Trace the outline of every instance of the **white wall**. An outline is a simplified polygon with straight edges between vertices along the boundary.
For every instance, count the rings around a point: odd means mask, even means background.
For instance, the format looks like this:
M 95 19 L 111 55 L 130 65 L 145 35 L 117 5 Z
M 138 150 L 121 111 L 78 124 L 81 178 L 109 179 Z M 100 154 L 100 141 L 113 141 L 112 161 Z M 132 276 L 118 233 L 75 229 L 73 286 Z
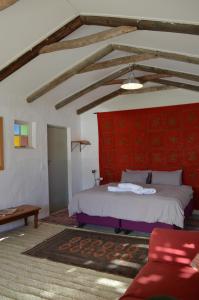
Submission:
M 71 110 L 67 113 L 66 111 L 58 112 L 54 110 L 53 105 L 49 105 L 48 102 L 39 102 L 32 105 L 25 103 L 24 98 L 19 95 L 3 92 L 0 88 L 0 95 L 1 107 L 0 114 L 4 119 L 4 142 L 5 164 L 5 170 L 0 171 L 0 209 L 14 206 L 22 204 L 31 204 L 43 207 L 39 217 L 47 216 L 49 210 L 48 189 L 48 177 L 47 154 L 47 124 L 69 127 L 71 128 L 72 139 L 79 139 L 80 135 L 80 118 Z M 36 122 L 36 149 L 15 149 L 13 145 L 13 124 L 15 119 L 30 122 Z M 72 154 L 72 173 L 73 193 L 81 190 L 81 158 L 79 150 L 75 150 Z M 17 222 L 6 225 L 0 227 L 1 231 L 10 229 L 23 223 L 21 220 Z
M 199 102 L 199 97 L 198 93 L 180 89 L 176 89 L 159 92 L 124 96 L 119 96 L 116 98 L 112 99 L 97 107 L 81 115 L 81 124 L 82 138 L 90 141 L 92 145 L 83 150 L 82 155 L 82 181 L 83 189 L 89 188 L 93 186 L 93 175 L 91 172 L 92 169 L 97 169 L 99 172 L 99 164 L 98 141 L 98 136 L 97 115 L 93 113 L 98 112 L 115 111 L 133 109 L 165 106 L 190 103 Z

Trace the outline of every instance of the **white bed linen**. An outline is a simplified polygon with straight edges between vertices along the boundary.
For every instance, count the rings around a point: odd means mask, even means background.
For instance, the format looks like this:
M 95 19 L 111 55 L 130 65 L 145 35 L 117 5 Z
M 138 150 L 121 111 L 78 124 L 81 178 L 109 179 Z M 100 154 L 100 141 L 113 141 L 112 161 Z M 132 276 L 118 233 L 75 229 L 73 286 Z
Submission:
M 159 222 L 175 225 L 183 228 L 184 220 L 184 210 L 194 194 L 191 187 L 183 185 L 179 186 L 165 185 L 145 185 L 144 187 L 156 189 L 157 193 L 152 195 L 137 195 L 130 192 L 116 193 L 108 191 L 108 185 L 104 185 L 90 189 L 82 191 L 74 195 L 72 200 L 69 204 L 69 214 L 72 215 L 76 213 L 84 213 L 92 216 L 113 217 L 115 218 L 133 221 L 142 221 L 150 223 Z M 110 183 L 112 185 L 118 185 Z

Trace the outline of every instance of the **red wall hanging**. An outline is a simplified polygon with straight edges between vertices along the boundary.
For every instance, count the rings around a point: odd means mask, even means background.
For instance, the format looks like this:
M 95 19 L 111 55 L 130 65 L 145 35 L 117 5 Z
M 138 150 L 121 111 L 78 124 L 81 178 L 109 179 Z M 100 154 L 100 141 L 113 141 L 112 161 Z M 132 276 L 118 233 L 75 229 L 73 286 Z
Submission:
M 199 103 L 195 104 L 190 104 L 165 107 L 141 109 L 102 113 L 98 113 L 99 149 L 100 176 L 104 178 L 103 183 L 120 181 L 121 176 L 121 172 L 127 168 L 134 169 L 169 170 L 183 169 L 183 183 L 192 186 L 195 192 L 195 208 L 199 208 Z

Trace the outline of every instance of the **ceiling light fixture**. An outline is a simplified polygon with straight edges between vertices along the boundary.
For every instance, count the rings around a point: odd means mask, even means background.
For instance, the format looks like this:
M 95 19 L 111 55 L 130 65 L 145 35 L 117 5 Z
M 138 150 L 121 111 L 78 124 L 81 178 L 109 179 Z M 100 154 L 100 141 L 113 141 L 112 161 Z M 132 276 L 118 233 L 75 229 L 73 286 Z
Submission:
M 143 87 L 143 84 L 136 80 L 133 72 L 133 66 L 129 65 L 129 74 L 127 80 L 125 80 L 121 86 L 122 89 L 128 90 L 132 90 L 139 89 Z

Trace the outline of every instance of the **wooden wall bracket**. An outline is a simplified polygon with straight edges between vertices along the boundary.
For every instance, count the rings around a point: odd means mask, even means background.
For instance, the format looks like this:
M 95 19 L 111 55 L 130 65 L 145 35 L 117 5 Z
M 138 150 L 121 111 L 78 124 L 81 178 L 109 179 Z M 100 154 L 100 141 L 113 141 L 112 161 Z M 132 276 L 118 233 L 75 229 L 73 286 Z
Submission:
M 91 143 L 89 141 L 85 140 L 77 140 L 75 141 L 71 141 L 71 151 L 73 151 L 78 145 L 79 147 L 80 153 L 87 145 L 91 145 Z

